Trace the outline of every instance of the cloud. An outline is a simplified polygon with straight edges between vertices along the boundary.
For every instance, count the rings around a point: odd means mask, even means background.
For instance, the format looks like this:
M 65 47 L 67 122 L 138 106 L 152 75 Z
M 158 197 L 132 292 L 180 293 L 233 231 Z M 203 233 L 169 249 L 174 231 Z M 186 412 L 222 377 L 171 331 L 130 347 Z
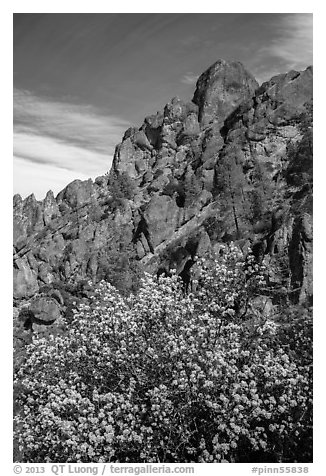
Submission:
M 90 176 L 107 170 L 109 166 L 108 162 L 109 158 L 108 154 L 102 153 L 68 143 L 51 137 L 36 135 L 32 132 L 15 132 L 14 137 L 14 156 L 22 159 L 34 164 L 47 164 L 67 170 L 86 173 Z
M 117 117 L 105 115 L 95 108 L 87 105 L 78 105 L 67 102 L 61 102 L 39 97 L 29 92 L 15 89 L 14 94 L 14 154 L 15 176 L 18 172 L 19 179 L 15 178 L 15 191 L 18 192 L 29 187 L 29 193 L 33 192 L 39 195 L 38 189 L 40 188 L 39 177 L 46 181 L 48 188 L 53 188 L 50 170 L 55 173 L 56 178 L 60 173 L 71 179 L 85 177 L 94 177 L 104 173 L 110 168 L 115 145 L 121 141 L 122 134 L 129 124 Z M 30 183 L 26 184 L 17 164 L 24 169 L 29 178 Z M 44 187 L 42 183 L 42 191 Z
M 198 49 L 207 48 L 213 45 L 215 43 L 212 39 L 198 35 L 189 35 L 187 36 L 182 38 L 179 42 L 179 43 L 183 48 L 187 49 L 191 48 L 192 50 L 194 49 Z
M 199 76 L 191 72 L 189 72 L 182 76 L 181 81 L 181 82 L 185 84 L 192 85 L 196 84 L 198 77 Z
M 26 128 L 35 134 L 49 136 L 85 147 L 91 150 L 109 153 L 113 150 L 115 145 L 121 140 L 121 134 L 124 129 L 130 125 L 127 122 L 114 116 L 109 116 L 101 114 L 97 109 L 92 106 L 86 105 L 78 105 L 65 102 L 53 101 L 46 98 L 41 98 L 29 92 L 15 89 L 14 92 L 14 123 L 16 131 L 24 131 Z
M 303 69 L 312 64 L 313 56 L 313 18 L 312 14 L 289 14 L 281 17 L 275 25 L 275 34 L 276 38 L 270 40 L 269 44 L 262 45 L 259 49 L 256 58 L 260 63 L 263 59 L 265 63 L 264 70 L 260 70 L 256 68 L 257 74 L 266 77 L 263 79 L 270 79 L 266 75 L 271 72 L 280 73 L 280 66 L 285 72 L 291 69 Z M 270 63 L 274 61 L 270 68 L 266 68 L 266 62 Z
M 55 165 L 42 163 L 43 164 L 35 164 L 19 157 L 14 156 L 13 175 L 14 173 L 14 193 L 19 193 L 23 198 L 33 193 L 38 200 L 42 200 L 48 191 L 52 190 L 55 195 L 64 188 L 67 184 L 76 179 L 87 180 L 90 175 L 61 168 Z

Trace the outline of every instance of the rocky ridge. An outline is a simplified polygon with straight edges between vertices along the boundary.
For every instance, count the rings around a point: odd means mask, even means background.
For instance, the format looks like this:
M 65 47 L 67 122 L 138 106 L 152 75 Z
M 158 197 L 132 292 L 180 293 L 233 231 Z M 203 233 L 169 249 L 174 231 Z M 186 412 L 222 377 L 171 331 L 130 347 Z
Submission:
M 93 180 L 72 182 L 54 198 L 51 190 L 41 202 L 32 195 L 23 200 L 19 195 L 14 195 L 14 297 L 17 305 L 24 303 L 44 310 L 44 300 L 55 301 L 47 317 L 68 310 L 66 297 L 72 289 L 88 294 L 80 283 L 84 280 L 108 279 L 122 289 L 131 290 L 139 271 L 162 272 L 174 268 L 187 281 L 195 255 L 202 255 L 223 243 L 235 241 L 242 247 L 252 246 L 258 260 L 264 260 L 269 270 L 269 280 L 295 302 L 310 302 L 312 294 L 312 194 L 311 190 L 312 154 L 308 154 L 312 97 L 312 67 L 300 72 L 294 71 L 276 76 L 260 86 L 240 63 L 219 60 L 199 77 L 192 102 L 186 102 L 177 97 L 172 99 L 161 112 L 146 117 L 140 128 L 130 127 L 116 148 L 110 173 Z M 38 296 L 43 299 L 42 304 L 34 305 Z

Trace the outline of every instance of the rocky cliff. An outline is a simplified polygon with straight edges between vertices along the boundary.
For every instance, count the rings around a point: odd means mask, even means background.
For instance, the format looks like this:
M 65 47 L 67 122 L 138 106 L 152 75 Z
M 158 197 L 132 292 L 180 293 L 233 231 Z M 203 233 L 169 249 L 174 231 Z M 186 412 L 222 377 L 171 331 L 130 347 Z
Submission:
M 293 302 L 306 302 L 312 299 L 312 67 L 300 72 L 294 71 L 276 76 L 260 86 L 240 63 L 219 60 L 199 77 L 192 101 L 187 102 L 175 97 L 161 111 L 147 117 L 139 128 L 129 128 L 116 148 L 111 172 L 92 181 L 73 181 L 55 197 L 50 191 L 42 202 L 31 195 L 24 200 L 17 194 L 14 198 L 14 297 L 17 303 L 38 299 L 54 300 L 61 309 L 66 309 L 63 294 L 81 288 L 80 283 L 87 279 L 94 280 L 107 279 L 123 290 L 132 290 L 141 271 L 160 272 L 174 268 L 187 281 L 195 255 L 202 255 L 221 243 L 236 241 L 241 247 L 252 246 L 257 258 L 267 264 L 269 282 Z M 53 289 L 57 289 L 57 296 L 53 296 Z

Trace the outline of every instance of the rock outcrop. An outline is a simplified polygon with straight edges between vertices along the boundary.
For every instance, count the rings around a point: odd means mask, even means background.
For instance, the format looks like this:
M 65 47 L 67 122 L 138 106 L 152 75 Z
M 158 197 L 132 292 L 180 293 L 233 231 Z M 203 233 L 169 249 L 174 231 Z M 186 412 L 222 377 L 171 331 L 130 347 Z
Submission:
M 251 244 L 259 259 L 265 260 L 270 270 L 270 280 L 288 289 L 294 302 L 309 300 L 312 294 L 312 273 L 311 188 L 289 156 L 289 147 L 302 156 L 299 145 L 310 131 L 309 120 L 304 131 L 302 125 L 307 119 L 312 101 L 312 67 L 300 72 L 293 71 L 274 77 L 260 86 L 240 63 L 219 60 L 199 77 L 192 103 L 174 97 L 162 111 L 146 118 L 140 128 L 129 128 L 116 149 L 110 174 L 83 182 L 76 179 L 55 197 L 50 191 L 42 203 L 32 195 L 24 200 L 17 194 L 14 198 L 14 296 L 17 300 L 30 298 L 45 286 L 60 287 L 64 283 L 74 287 L 83 280 L 107 279 L 123 288 L 134 282 L 133 275 L 137 270 L 166 271 L 173 267 L 181 274 L 187 274 L 195 255 L 200 255 L 222 242 L 237 241 L 240 245 Z M 304 167 L 306 176 L 310 176 L 312 164 L 308 153 Z
M 239 62 L 227 62 L 223 60 L 219 60 L 204 72 L 198 79 L 193 99 L 193 102 L 199 106 L 199 121 L 204 126 L 211 122 L 219 121 L 222 124 L 227 117 L 243 102 L 253 97 L 255 92 L 259 85 L 253 76 L 245 70 L 244 66 Z

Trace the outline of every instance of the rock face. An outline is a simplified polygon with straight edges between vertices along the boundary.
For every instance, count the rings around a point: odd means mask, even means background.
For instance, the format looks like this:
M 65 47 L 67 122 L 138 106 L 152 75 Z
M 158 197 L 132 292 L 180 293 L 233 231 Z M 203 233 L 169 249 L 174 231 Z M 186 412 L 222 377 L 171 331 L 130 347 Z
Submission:
M 227 62 L 223 60 L 219 60 L 203 73 L 198 79 L 194 95 L 193 102 L 199 106 L 199 120 L 202 125 L 206 125 L 217 120 L 222 123 L 243 101 L 252 97 L 259 85 L 252 75 L 248 73 L 240 62 Z
M 27 260 L 19 258 L 14 261 L 13 280 L 14 298 L 20 298 L 32 296 L 37 292 L 39 288 L 38 281 L 38 276 L 36 270 L 32 270 L 29 265 Z
M 30 298 L 45 287 L 76 286 L 83 280 L 107 279 L 122 288 L 133 284 L 135 268 L 155 272 L 176 268 L 181 275 L 189 271 L 195 255 L 201 255 L 222 242 L 234 241 L 252 246 L 259 259 L 265 260 L 270 271 L 270 281 L 289 289 L 294 303 L 309 300 L 312 294 L 311 172 L 312 168 L 309 140 L 311 129 L 309 112 L 312 101 L 312 67 L 300 72 L 293 71 L 275 77 L 260 86 L 240 63 L 219 60 L 199 77 L 192 103 L 175 97 L 167 104 L 162 112 L 146 117 L 140 128 L 129 128 L 116 149 L 110 174 L 83 182 L 76 179 L 55 197 L 50 191 L 42 203 L 32 195 L 24 200 L 17 194 L 14 198 L 14 296 L 17 300 Z
M 48 297 L 39 297 L 32 300 L 29 309 L 33 313 L 39 324 L 53 322 L 58 319 L 61 315 L 60 306 L 56 300 L 52 298 Z

